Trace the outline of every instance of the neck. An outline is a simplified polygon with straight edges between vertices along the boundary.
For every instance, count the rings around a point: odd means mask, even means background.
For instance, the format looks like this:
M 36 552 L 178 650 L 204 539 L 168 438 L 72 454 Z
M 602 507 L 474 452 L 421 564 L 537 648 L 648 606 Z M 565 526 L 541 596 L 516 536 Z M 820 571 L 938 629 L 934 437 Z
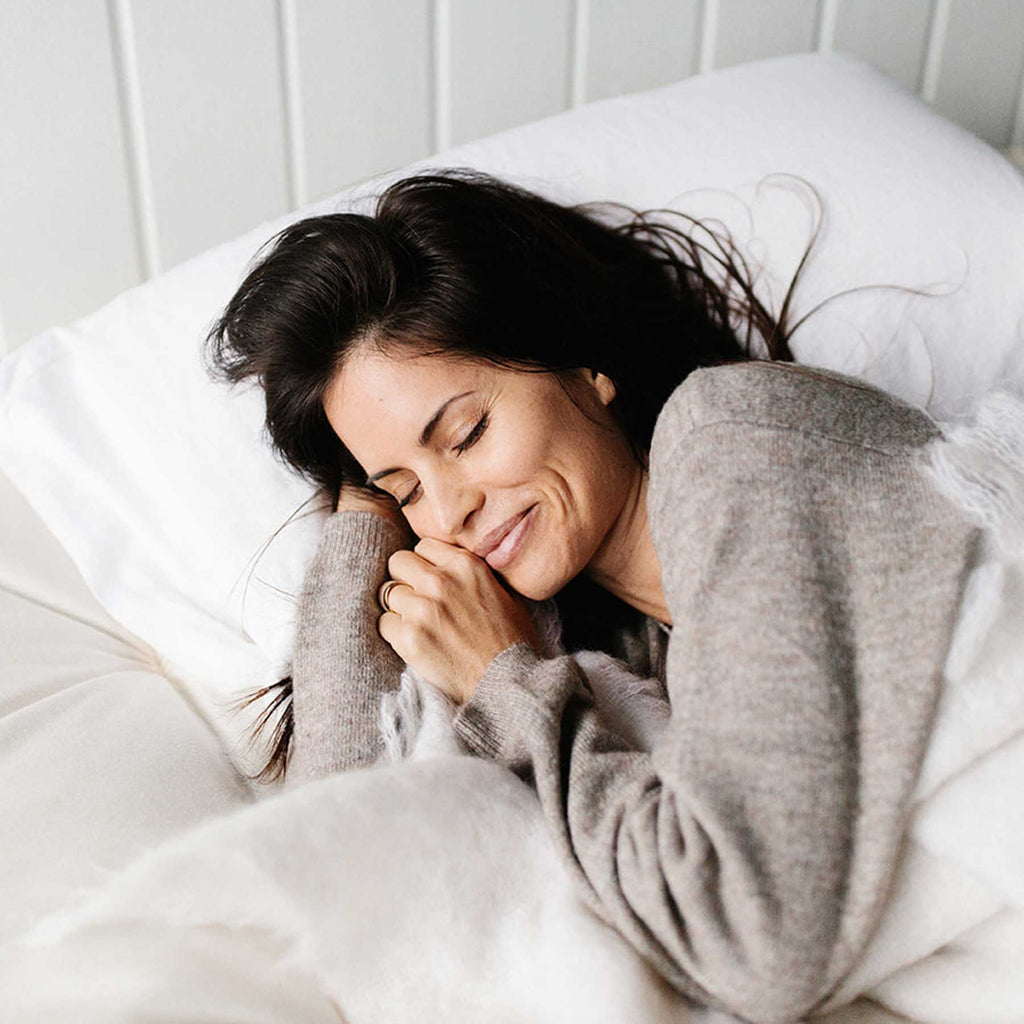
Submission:
M 638 467 L 619 516 L 585 570 L 594 581 L 628 604 L 669 625 L 672 621 L 664 599 L 660 567 L 651 537 L 647 509 L 648 473 Z

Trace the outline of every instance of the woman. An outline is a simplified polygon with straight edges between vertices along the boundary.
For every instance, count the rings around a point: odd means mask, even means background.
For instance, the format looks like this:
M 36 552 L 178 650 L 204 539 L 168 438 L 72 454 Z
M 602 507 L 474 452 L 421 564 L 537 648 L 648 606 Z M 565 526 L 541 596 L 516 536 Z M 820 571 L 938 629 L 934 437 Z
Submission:
M 454 701 L 456 731 L 471 751 L 502 763 L 534 785 L 554 839 L 583 899 L 685 995 L 757 1021 L 797 1020 L 822 1004 L 852 969 L 880 919 L 941 684 L 943 663 L 978 531 L 920 472 L 921 454 L 939 432 L 925 414 L 850 377 L 789 366 L 789 291 L 777 319 L 756 299 L 746 266 L 726 241 L 696 238 L 645 214 L 614 225 L 596 208 L 566 208 L 476 172 L 452 170 L 399 181 L 383 192 L 373 218 L 343 214 L 302 221 L 283 231 L 257 262 L 210 334 L 212 361 L 229 380 L 258 379 L 266 393 L 268 430 L 279 453 L 337 499 L 303 592 L 291 683 L 293 732 L 278 745 L 291 781 L 370 764 L 380 756 L 377 707 L 406 662 Z M 554 599 L 565 624 L 567 650 L 597 645 L 621 657 L 638 677 L 659 677 L 672 707 L 669 724 L 651 754 L 637 750 L 603 724 L 573 656 L 541 656 L 530 603 Z

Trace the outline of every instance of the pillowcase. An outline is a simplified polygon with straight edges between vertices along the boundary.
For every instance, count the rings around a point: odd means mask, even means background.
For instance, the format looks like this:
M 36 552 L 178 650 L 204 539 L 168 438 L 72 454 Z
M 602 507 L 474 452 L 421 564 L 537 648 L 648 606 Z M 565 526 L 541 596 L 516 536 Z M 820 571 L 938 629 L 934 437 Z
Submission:
M 810 184 L 822 199 L 820 233 L 794 300 L 793 321 L 841 290 L 878 284 L 924 290 L 927 297 L 891 288 L 860 290 L 827 304 L 793 335 L 798 360 L 861 376 L 945 418 L 964 412 L 996 385 L 1019 390 L 1024 379 L 1024 181 L 1006 159 L 874 69 L 846 56 L 798 55 L 741 65 L 636 94 L 604 100 L 447 151 L 353 188 L 220 246 L 123 295 L 69 328 L 53 328 L 15 351 L 0 364 L 0 464 L 70 554 L 103 607 L 161 654 L 166 672 L 179 681 L 229 741 L 239 730 L 226 699 L 287 672 L 297 598 L 325 513 L 309 510 L 313 489 L 275 460 L 262 433 L 263 395 L 253 387 L 230 390 L 207 379 L 199 360 L 200 339 L 239 282 L 258 246 L 292 219 L 342 209 L 370 212 L 373 195 L 394 179 L 434 166 L 467 165 L 497 174 L 563 202 L 615 200 L 641 208 L 667 207 L 724 221 L 761 273 L 758 289 L 776 308 L 818 218 Z

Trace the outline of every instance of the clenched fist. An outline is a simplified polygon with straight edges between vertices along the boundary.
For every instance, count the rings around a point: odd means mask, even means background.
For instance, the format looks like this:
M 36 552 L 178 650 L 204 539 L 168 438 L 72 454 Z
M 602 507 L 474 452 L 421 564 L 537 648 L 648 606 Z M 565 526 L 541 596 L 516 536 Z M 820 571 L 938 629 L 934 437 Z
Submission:
M 506 648 L 521 641 L 540 648 L 529 610 L 522 598 L 506 590 L 484 560 L 466 549 L 427 537 L 419 541 L 412 550 L 397 550 L 388 561 L 389 576 L 401 584 L 390 589 L 387 602 L 392 609 L 379 618 L 378 631 L 408 665 L 415 669 L 422 677 L 460 704 L 469 699 L 492 658 Z

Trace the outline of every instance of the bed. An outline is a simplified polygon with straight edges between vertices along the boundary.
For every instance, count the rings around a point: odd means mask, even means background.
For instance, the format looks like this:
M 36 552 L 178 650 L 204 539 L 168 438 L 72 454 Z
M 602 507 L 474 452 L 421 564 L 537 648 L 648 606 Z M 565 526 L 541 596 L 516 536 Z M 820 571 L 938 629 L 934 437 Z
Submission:
M 283 793 L 247 779 L 263 754 L 243 741 L 256 711 L 238 712 L 232 698 L 287 671 L 297 595 L 325 513 L 311 506 L 312 489 L 273 459 L 262 433 L 260 394 L 227 390 L 206 378 L 198 357 L 200 338 L 260 244 L 295 216 L 344 209 L 366 211 L 383 183 L 429 166 L 468 165 L 506 176 L 561 201 L 616 200 L 641 208 L 668 207 L 726 226 L 760 270 L 760 293 L 776 305 L 808 239 L 818 236 L 797 300 L 797 318 L 839 291 L 792 339 L 799 361 L 855 373 L 954 423 L 996 388 L 1024 394 L 1024 179 L 1002 156 L 879 73 L 850 57 L 814 55 L 771 59 L 592 104 L 474 142 L 386 174 L 202 254 L 69 327 L 47 331 L 0 362 L 0 775 L 4 780 L 0 826 L 0 987 L 12 1020 L 76 1021 L 517 1021 L 728 1020 L 687 1006 L 617 937 L 577 905 L 530 810 L 531 793 L 504 770 L 446 747 L 443 730 L 379 767 Z M 876 987 L 829 1015 L 835 1023 L 973 1019 Z M 544 968 L 544 950 L 576 950 L 568 969 L 531 987 L 522 982 Z M 946 940 L 918 956 L 941 976 Z M 994 1020 L 1020 1020 L 1011 994 Z

